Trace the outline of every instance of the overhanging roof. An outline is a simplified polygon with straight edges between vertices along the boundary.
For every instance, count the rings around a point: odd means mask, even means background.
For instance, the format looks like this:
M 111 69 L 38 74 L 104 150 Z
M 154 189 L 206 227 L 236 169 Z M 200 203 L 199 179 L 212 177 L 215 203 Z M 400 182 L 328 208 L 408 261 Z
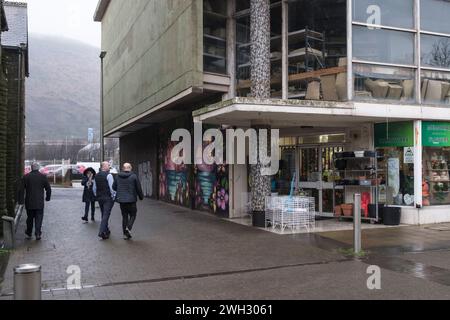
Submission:
M 102 21 L 104 16 L 111 1 L 112 0 L 99 0 L 94 16 L 94 21 L 99 22 L 101 22 Z
M 450 121 L 450 113 L 446 106 L 417 105 L 369 102 L 343 102 L 300 100 L 264 99 L 246 98 L 235 98 L 193 112 L 194 121 L 217 125 L 228 125 L 244 127 L 248 127 L 256 123 L 266 123 L 278 128 L 284 128 L 306 126 L 347 127 L 357 123 L 368 123 L 385 122 L 387 118 L 399 120 L 437 120 Z

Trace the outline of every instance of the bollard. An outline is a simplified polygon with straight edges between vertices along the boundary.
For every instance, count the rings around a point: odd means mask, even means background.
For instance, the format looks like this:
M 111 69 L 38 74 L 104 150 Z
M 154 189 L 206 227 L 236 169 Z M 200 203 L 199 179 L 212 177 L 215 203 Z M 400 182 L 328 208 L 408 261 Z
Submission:
M 362 221 L 361 216 L 361 194 L 355 194 L 354 197 L 354 251 L 357 255 L 358 254 L 360 253 L 362 249 L 361 238 L 361 225 Z
M 14 300 L 41 300 L 41 266 L 33 264 L 24 264 L 14 268 Z

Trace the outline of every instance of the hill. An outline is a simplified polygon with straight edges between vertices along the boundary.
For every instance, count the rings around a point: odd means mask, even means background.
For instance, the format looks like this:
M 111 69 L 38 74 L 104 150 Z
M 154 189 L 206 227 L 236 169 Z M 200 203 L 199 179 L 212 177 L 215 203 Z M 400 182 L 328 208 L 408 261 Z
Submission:
M 27 141 L 78 139 L 87 139 L 88 128 L 94 128 L 97 136 L 99 131 L 100 111 L 100 68 L 99 49 L 74 40 L 38 35 L 30 35 L 29 43 L 30 53 L 30 76 L 26 84 L 27 88 L 26 107 L 26 130 Z

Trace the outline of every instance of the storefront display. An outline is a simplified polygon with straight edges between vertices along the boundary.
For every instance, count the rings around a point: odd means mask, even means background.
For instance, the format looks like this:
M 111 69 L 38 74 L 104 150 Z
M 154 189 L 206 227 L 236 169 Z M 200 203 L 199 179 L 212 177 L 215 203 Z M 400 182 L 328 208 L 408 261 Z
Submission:
M 383 158 L 379 160 L 380 172 L 381 178 L 387 182 L 380 189 L 380 202 L 387 205 L 410 206 L 414 206 L 414 130 L 412 122 L 395 122 L 393 123 L 387 123 L 375 124 L 374 130 L 375 134 L 375 146 L 379 153 L 383 155 Z
M 423 144 L 424 148 L 423 155 L 423 203 L 425 206 L 434 205 L 445 205 L 450 204 L 450 170 L 449 166 L 450 156 L 450 123 L 434 122 L 423 122 L 422 126 Z

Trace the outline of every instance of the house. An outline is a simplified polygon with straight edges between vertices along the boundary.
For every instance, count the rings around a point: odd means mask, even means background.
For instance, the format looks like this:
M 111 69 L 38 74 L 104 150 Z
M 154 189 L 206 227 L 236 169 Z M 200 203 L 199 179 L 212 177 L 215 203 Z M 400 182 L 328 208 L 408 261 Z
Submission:
M 341 205 L 351 205 L 354 194 L 361 193 L 365 200 L 364 218 L 378 220 L 379 214 L 371 218 L 368 205 L 376 212 L 379 204 L 402 208 L 402 223 L 410 224 L 450 222 L 450 23 L 450 2 L 443 0 L 418 0 L 386 1 L 375 5 L 365 1 L 350 0 L 282 1 L 249 0 L 245 1 L 227 0 L 143 1 L 100 0 L 94 18 L 102 24 L 103 78 L 103 114 L 104 136 L 120 138 L 121 160 L 137 164 L 140 171 L 151 171 L 154 198 L 195 209 L 203 209 L 223 217 L 236 218 L 246 216 L 249 200 L 254 213 L 264 212 L 264 197 L 270 194 L 289 195 L 293 184 L 298 193 L 314 198 L 317 217 L 333 219 L 342 214 Z M 280 130 L 281 169 L 270 179 L 261 179 L 248 165 L 176 165 L 171 158 L 173 129 L 183 128 L 194 133 L 194 122 L 203 124 L 204 128 L 264 128 Z
M 6 177 L 6 195 L 8 212 L 11 214 L 14 209 L 16 197 L 16 188 L 19 180 L 23 174 L 24 170 L 24 149 L 25 127 L 25 81 L 29 74 L 28 57 L 28 31 L 27 4 L 18 2 L 3 2 L 4 11 L 8 24 L 8 31 L 3 33 L 1 40 L 3 68 L 6 76 L 7 101 L 6 102 L 7 109 L 6 122 L 6 163 L 5 167 Z

